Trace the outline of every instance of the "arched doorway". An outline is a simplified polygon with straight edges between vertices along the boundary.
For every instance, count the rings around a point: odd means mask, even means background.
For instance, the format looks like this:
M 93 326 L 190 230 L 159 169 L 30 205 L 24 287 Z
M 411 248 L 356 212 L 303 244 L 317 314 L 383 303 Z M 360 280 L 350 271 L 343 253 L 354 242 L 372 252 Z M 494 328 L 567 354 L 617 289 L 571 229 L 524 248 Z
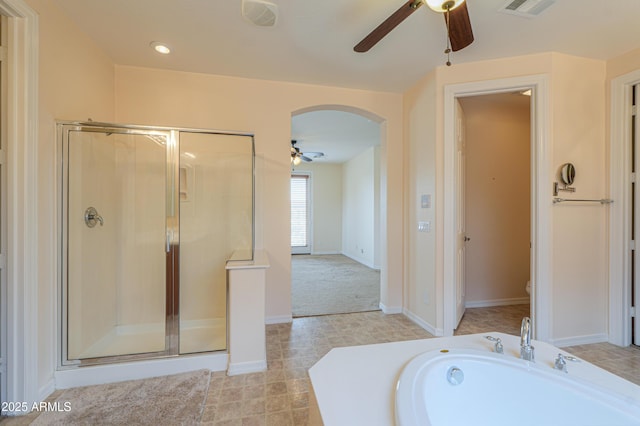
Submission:
M 365 111 L 343 106 L 325 105 L 298 110 L 292 114 L 292 178 L 291 182 L 292 290 L 292 315 L 296 317 L 380 310 L 380 291 L 386 284 L 381 279 L 385 262 L 382 255 L 386 239 L 386 227 L 382 221 L 386 188 L 381 183 L 382 146 L 385 141 L 385 127 L 382 119 Z

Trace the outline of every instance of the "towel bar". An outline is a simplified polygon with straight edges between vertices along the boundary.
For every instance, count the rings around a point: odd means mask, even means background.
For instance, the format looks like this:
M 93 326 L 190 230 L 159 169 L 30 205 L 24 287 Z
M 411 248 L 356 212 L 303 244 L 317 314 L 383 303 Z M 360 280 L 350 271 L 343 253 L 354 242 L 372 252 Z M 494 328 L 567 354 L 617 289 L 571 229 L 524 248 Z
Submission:
M 553 197 L 553 203 L 555 204 L 563 202 L 597 202 L 601 204 L 609 204 L 613 203 L 613 199 L 567 199 L 555 197 L 554 199 Z

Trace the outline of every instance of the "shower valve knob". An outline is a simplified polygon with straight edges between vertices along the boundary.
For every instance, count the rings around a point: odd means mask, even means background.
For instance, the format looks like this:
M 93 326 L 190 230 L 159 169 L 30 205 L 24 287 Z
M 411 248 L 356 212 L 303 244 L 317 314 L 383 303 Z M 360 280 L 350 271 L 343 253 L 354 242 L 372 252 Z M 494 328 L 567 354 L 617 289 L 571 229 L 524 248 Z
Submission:
M 84 216 L 84 220 L 87 227 L 92 228 L 98 223 L 102 226 L 104 225 L 104 221 L 101 215 L 98 214 L 97 210 L 93 207 L 88 207 L 85 211 Z

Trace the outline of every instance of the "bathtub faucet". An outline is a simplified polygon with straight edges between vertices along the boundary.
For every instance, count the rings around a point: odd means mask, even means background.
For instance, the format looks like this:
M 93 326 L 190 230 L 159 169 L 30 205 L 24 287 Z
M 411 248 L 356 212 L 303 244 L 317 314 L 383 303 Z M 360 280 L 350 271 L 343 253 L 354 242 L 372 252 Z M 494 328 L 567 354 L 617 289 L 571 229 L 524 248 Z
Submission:
M 534 352 L 534 348 L 531 344 L 531 321 L 529 317 L 524 317 L 521 324 L 521 343 L 520 358 L 529 361 L 535 361 Z

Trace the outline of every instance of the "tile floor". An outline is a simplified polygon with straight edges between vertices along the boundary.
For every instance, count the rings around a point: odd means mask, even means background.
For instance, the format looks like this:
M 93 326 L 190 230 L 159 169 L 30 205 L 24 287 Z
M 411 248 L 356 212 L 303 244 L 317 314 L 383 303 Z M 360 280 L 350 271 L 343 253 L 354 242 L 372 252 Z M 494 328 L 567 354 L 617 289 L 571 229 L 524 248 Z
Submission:
M 229 377 L 222 372 L 212 373 L 210 384 L 201 419 L 201 425 L 270 425 L 279 426 L 307 424 L 309 408 L 309 381 L 307 370 L 332 348 L 336 347 L 428 338 L 434 337 L 402 315 L 385 315 L 378 311 L 361 313 L 299 318 L 288 324 L 267 325 L 267 346 L 268 368 L 266 372 Z M 640 385 L 640 348 L 621 348 L 605 343 L 564 348 L 570 352 Z M 501 307 L 468 309 L 456 334 L 468 334 L 492 331 L 519 334 L 519 327 L 522 317 L 528 314 L 529 305 L 518 305 Z M 28 424 L 34 417 L 19 419 L 4 420 L 1 424 Z

